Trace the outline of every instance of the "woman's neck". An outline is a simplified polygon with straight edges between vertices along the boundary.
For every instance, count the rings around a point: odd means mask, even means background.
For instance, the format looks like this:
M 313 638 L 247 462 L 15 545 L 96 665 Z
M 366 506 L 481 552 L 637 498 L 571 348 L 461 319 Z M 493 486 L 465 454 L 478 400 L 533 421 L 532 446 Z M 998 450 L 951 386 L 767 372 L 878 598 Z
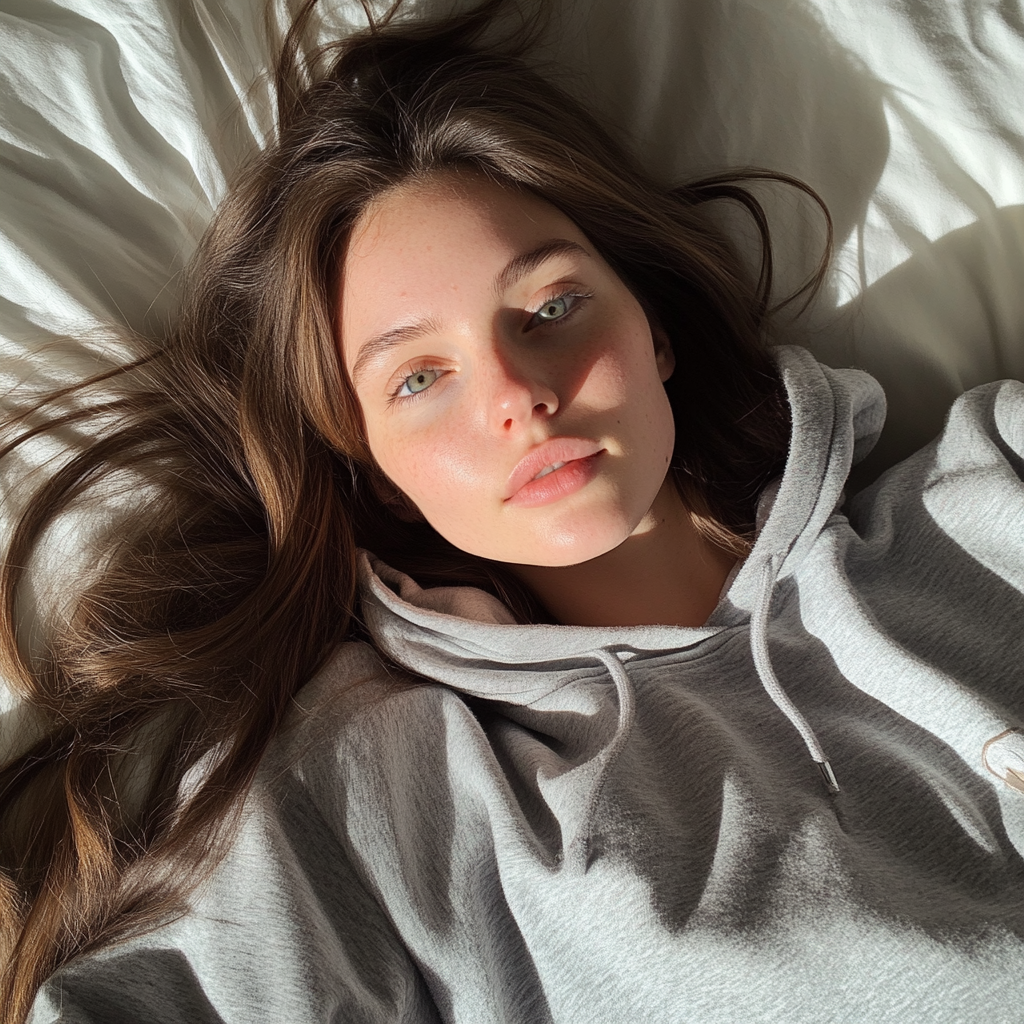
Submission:
M 702 626 L 716 606 L 727 577 L 738 560 L 736 555 L 721 549 L 700 534 L 671 481 L 667 478 L 653 505 L 632 535 L 617 547 L 603 555 L 580 564 L 562 567 L 516 565 L 511 567 L 559 623 L 585 626 L 658 624 L 688 626 Z

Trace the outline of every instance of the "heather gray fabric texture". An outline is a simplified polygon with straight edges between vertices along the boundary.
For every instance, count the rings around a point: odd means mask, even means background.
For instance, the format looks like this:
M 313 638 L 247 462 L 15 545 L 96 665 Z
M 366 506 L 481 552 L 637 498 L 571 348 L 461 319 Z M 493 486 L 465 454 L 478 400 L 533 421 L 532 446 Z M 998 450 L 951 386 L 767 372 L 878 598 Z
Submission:
M 468 587 L 428 590 L 366 554 L 360 563 L 364 616 L 381 650 L 428 681 L 385 668 L 370 646 L 349 643 L 297 697 L 295 712 L 264 763 L 237 840 L 187 916 L 139 940 L 78 961 L 49 982 L 38 998 L 31 1022 L 202 1024 L 605 1022 L 892 1022 L 896 1024 L 1018 1024 L 1024 1017 L 1024 861 L 1024 385 L 1011 381 L 983 386 L 956 401 L 942 436 L 843 507 L 846 472 L 882 427 L 884 400 L 876 382 L 859 371 L 827 369 L 799 348 L 777 354 L 793 408 L 794 436 L 785 475 L 762 496 L 759 538 L 704 628 L 516 626 L 500 602 Z M 827 753 L 841 789 L 830 793 L 798 728 L 802 721 Z M 766 690 L 766 673 L 776 678 L 798 714 L 786 716 Z M 755 665 L 750 617 L 765 611 L 763 661 Z

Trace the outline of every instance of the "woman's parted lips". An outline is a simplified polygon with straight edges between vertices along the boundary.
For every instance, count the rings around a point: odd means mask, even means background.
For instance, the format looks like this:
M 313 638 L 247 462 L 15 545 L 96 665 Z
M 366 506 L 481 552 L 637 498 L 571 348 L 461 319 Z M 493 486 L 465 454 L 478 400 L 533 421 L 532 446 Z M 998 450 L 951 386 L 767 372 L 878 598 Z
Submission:
M 601 444 L 590 439 L 566 437 L 550 439 L 530 450 L 516 466 L 510 475 L 504 498 L 506 502 L 526 484 L 530 482 L 545 468 L 559 462 L 565 463 L 591 456 L 603 450 Z

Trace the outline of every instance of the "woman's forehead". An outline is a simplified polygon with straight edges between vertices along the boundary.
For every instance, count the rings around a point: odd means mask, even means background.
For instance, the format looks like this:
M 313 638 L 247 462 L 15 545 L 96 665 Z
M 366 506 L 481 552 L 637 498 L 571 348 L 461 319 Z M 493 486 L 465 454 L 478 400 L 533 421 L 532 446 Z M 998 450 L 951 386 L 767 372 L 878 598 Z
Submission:
M 434 235 L 436 240 L 424 254 L 432 252 L 447 239 L 465 240 L 469 238 L 517 244 L 530 235 L 550 233 L 548 229 L 557 225 L 577 234 L 578 230 L 570 219 L 554 206 L 531 192 L 497 182 L 476 171 L 450 170 L 408 180 L 377 196 L 357 220 L 350 234 L 345 256 L 346 261 L 365 258 L 384 245 L 405 249 L 420 234 Z
M 503 289 L 521 279 L 518 269 L 540 265 L 535 254 L 591 256 L 593 247 L 569 217 L 550 204 L 528 192 L 498 185 L 479 174 L 459 174 L 405 184 L 380 197 L 355 225 L 348 240 L 340 278 L 338 321 L 345 357 L 350 367 L 364 341 L 405 323 L 430 319 L 440 322 L 479 303 L 481 307 L 500 298 Z

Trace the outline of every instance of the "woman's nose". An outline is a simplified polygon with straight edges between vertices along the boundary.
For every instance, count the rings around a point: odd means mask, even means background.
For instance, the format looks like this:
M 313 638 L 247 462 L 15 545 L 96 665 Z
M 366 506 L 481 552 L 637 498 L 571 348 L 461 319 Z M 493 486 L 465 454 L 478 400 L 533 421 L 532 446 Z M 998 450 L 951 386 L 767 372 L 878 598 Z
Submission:
M 490 391 L 490 418 L 495 428 L 504 433 L 509 433 L 532 422 L 537 417 L 545 419 L 554 415 L 559 406 L 559 397 L 549 382 L 526 366 L 518 366 L 506 355 L 495 353 L 489 371 L 493 382 Z

